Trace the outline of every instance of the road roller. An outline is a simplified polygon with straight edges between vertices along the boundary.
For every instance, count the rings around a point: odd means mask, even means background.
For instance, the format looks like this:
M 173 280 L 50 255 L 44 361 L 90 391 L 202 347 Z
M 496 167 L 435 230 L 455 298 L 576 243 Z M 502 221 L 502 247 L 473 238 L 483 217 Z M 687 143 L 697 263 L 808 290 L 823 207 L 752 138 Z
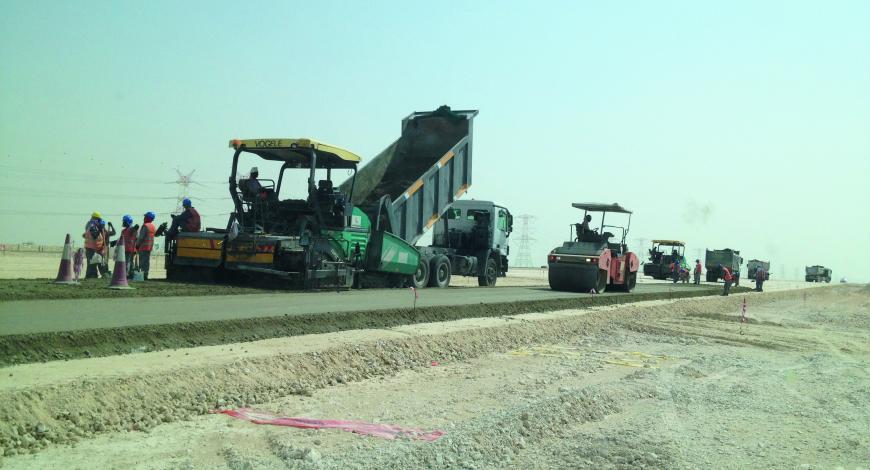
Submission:
M 553 249 L 548 256 L 548 279 L 550 288 L 559 291 L 567 291 L 597 293 L 608 291 L 630 292 L 636 286 L 639 260 L 636 254 L 628 250 L 626 239 L 630 226 L 632 212 L 615 203 L 611 204 L 597 203 L 572 203 L 573 207 L 584 211 L 582 222 L 570 224 L 570 241 L 564 242 L 562 246 Z M 606 224 L 606 213 L 627 215 L 627 221 L 625 226 Z M 590 226 L 593 219 L 592 214 L 601 214 L 599 227 L 595 228 Z

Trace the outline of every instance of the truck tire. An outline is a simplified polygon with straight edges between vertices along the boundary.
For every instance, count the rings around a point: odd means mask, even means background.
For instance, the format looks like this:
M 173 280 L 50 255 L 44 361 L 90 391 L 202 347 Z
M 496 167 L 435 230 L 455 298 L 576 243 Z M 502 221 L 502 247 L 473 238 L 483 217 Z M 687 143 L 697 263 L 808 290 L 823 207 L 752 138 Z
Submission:
M 416 289 L 420 289 L 425 287 L 428 285 L 430 272 L 429 265 L 429 261 L 421 256 L 418 265 L 416 272 L 412 276 L 412 284 Z
M 428 286 L 430 287 L 445 288 L 449 286 L 452 268 L 450 261 L 446 255 L 437 255 L 430 261 L 430 270 Z
M 715 275 L 711 273 L 708 272 L 706 275 L 706 282 L 717 282 L 717 279 Z
M 490 257 L 485 263 L 483 271 L 478 278 L 478 285 L 484 287 L 492 287 L 496 285 L 498 271 L 496 262 L 494 258 Z

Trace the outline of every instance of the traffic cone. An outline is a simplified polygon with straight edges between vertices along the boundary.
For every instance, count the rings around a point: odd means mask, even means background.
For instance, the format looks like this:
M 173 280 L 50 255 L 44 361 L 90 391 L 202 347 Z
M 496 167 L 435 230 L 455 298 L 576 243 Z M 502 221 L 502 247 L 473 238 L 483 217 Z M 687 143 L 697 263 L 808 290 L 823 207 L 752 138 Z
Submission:
M 116 289 L 120 290 L 125 289 L 134 289 L 128 285 L 125 253 L 123 237 L 118 240 L 116 246 L 115 259 L 115 263 L 113 271 L 113 275 L 109 287 L 111 289 Z
M 65 240 L 63 251 L 56 280 L 53 282 L 56 284 L 77 284 L 73 279 L 72 258 L 72 251 L 71 238 L 69 234 L 67 234 Z

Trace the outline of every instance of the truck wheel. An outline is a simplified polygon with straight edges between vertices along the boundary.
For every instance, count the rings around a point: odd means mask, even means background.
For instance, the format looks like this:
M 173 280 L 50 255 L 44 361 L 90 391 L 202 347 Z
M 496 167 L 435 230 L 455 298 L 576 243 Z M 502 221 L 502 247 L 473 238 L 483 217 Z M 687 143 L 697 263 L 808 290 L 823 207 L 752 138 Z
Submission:
M 429 277 L 430 273 L 428 261 L 421 256 L 418 265 L 417 269 L 412 278 L 413 285 L 416 289 L 420 289 L 426 287 L 429 281 Z
M 479 286 L 488 287 L 495 286 L 497 279 L 497 266 L 496 262 L 494 258 L 488 258 L 485 264 L 484 270 L 482 274 L 478 277 L 478 282 Z
M 431 287 L 445 288 L 449 286 L 451 275 L 451 264 L 446 255 L 437 255 L 432 260 L 430 264 L 430 273 L 428 286 Z

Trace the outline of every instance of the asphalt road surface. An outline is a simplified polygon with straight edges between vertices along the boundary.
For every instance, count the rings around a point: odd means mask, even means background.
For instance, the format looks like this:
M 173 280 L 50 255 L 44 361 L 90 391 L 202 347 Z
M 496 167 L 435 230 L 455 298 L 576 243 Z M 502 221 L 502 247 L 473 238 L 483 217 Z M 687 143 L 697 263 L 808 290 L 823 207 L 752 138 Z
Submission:
M 0 336 L 6 335 L 164 324 L 333 312 L 406 308 L 414 306 L 414 293 L 408 289 L 371 289 L 339 292 L 301 292 L 225 296 L 157 297 L 111 299 L 39 300 L 2 302 L 0 306 Z M 546 287 L 520 287 L 420 289 L 416 305 L 420 307 L 465 305 L 469 304 L 543 300 L 591 295 L 553 291 Z M 686 289 L 706 289 L 715 292 L 716 286 L 696 286 L 665 283 L 644 283 L 637 286 L 633 293 L 675 292 Z M 599 295 L 619 295 L 628 298 L 631 294 L 614 292 Z

